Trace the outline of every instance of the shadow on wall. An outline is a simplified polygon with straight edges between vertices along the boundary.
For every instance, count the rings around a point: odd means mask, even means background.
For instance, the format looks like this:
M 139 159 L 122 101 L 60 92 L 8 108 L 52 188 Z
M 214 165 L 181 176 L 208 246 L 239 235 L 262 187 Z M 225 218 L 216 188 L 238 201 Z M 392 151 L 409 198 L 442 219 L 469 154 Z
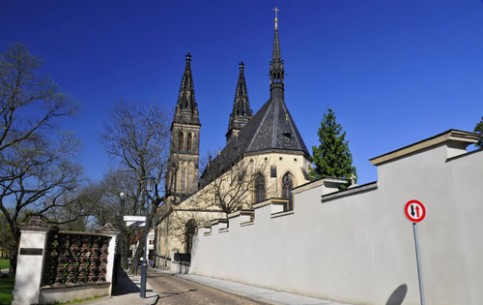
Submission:
M 386 303 L 386 305 L 401 305 L 403 302 L 406 296 L 407 292 L 407 286 L 406 284 L 402 284 L 393 292 Z

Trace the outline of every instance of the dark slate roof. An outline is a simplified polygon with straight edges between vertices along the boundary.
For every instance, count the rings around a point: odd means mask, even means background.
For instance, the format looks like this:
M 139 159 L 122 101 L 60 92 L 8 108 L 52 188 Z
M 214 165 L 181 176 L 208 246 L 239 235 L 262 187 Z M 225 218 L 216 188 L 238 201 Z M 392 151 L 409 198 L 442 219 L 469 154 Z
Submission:
M 218 155 L 208 165 L 201 177 L 200 185 L 204 186 L 224 172 L 231 166 L 246 154 L 268 151 L 290 151 L 309 155 L 307 148 L 282 98 L 275 97 L 268 100 L 256 114 L 239 133 L 238 137 L 232 139 Z

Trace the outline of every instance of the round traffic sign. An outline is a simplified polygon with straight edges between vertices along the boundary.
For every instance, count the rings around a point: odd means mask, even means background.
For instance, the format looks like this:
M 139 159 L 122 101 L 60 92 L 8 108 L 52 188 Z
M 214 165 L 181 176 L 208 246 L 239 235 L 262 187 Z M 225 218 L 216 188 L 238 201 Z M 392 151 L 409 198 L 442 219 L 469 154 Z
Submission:
M 406 203 L 404 210 L 405 215 L 408 220 L 414 223 L 417 223 L 423 221 L 426 216 L 426 209 L 422 202 L 421 202 L 417 200 L 411 200 Z

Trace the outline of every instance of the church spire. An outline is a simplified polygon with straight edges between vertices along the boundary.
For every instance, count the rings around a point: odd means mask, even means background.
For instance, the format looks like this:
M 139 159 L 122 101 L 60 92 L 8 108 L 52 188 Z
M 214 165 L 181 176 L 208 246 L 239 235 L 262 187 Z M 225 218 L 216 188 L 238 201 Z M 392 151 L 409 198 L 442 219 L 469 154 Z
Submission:
M 230 118 L 227 135 L 226 133 L 227 142 L 231 140 L 235 136 L 237 136 L 239 131 L 243 128 L 252 117 L 252 111 L 250 108 L 247 89 L 244 73 L 244 63 L 240 61 L 239 68 L 239 76 L 236 89 L 232 112 Z
M 273 45 L 272 58 L 270 64 L 270 79 L 271 87 L 270 85 L 272 96 L 275 92 L 275 95 L 283 97 L 284 73 L 284 68 L 283 61 L 281 56 L 279 36 L 278 27 L 278 15 L 279 9 L 275 6 L 274 33 Z
M 194 86 L 192 77 L 191 66 L 191 54 L 187 52 L 186 58 L 186 62 L 179 93 L 175 114 L 174 122 L 185 123 L 192 123 L 199 124 L 199 117 L 197 104 L 195 98 Z
M 175 204 L 197 191 L 199 172 L 199 158 L 200 130 L 201 126 L 199 118 L 198 107 L 195 98 L 194 86 L 191 69 L 191 56 L 188 52 L 186 56 L 186 61 L 173 120 L 171 125 L 170 134 L 170 152 L 165 181 L 167 202 Z

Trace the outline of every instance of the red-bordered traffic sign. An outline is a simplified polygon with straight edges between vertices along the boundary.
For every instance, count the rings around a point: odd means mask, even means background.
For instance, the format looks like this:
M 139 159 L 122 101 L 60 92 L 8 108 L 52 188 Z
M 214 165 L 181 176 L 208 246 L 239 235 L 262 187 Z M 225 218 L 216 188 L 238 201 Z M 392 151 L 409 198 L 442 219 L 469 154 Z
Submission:
M 423 221 L 426 216 L 426 209 L 423 203 L 417 200 L 411 200 L 406 203 L 404 210 L 405 215 L 408 220 L 414 223 L 417 223 Z

